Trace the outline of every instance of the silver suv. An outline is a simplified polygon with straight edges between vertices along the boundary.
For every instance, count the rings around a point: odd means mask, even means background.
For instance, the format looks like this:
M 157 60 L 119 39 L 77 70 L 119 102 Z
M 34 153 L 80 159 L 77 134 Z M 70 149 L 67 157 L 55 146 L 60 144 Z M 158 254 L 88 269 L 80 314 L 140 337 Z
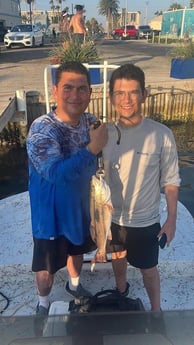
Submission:
M 152 30 L 149 25 L 140 25 L 138 28 L 139 34 L 139 38 L 141 39 L 145 38 L 146 39 L 151 38 L 153 33 Z

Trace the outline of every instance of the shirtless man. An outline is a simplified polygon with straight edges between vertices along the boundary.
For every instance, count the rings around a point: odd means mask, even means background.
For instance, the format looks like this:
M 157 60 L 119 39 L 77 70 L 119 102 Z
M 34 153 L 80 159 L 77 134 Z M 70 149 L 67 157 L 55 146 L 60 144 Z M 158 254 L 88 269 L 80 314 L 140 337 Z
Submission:
M 83 6 L 81 5 L 77 5 L 75 6 L 76 12 L 76 14 L 72 16 L 71 20 L 70 21 L 69 27 L 70 31 L 72 28 L 73 32 L 73 39 L 79 43 L 81 43 L 80 44 L 84 42 L 84 38 L 86 34 L 86 31 L 83 20 Z
M 69 39 L 69 13 L 68 15 L 67 11 L 63 11 L 62 13 L 62 17 L 59 24 L 60 26 L 60 30 L 62 34 L 63 39 L 65 40 Z

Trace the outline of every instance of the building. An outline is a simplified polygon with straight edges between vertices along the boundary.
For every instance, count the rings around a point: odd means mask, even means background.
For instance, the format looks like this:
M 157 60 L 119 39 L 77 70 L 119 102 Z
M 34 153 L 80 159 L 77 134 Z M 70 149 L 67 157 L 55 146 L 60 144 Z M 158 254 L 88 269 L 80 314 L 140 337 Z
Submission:
M 43 10 L 32 10 L 31 15 L 32 23 L 37 25 L 38 26 L 42 29 L 47 29 L 47 28 L 49 25 L 49 19 L 48 12 Z M 28 11 L 21 11 L 22 23 L 30 23 L 30 12 Z
M 141 12 L 139 11 L 133 12 L 127 11 L 124 7 L 121 12 L 118 12 L 119 17 L 118 20 L 118 26 L 133 25 L 135 25 L 137 28 L 140 24 L 141 20 Z
M 53 11 L 36 10 L 32 8 L 31 16 L 32 20 L 32 23 L 38 25 L 42 29 L 46 29 L 51 26 L 52 27 L 56 27 L 54 28 L 58 31 L 59 30 L 58 26 L 61 17 L 61 13 L 60 11 L 52 10 Z M 28 11 L 21 11 L 22 21 L 24 23 L 29 23 L 30 21 L 30 12 Z
M 154 30 L 156 30 L 161 31 L 162 23 L 162 15 L 158 15 L 160 16 L 157 16 L 151 19 L 149 22 L 150 27 Z
M 185 8 L 185 9 L 176 10 L 165 12 L 163 13 L 162 20 L 162 30 L 161 34 L 164 35 L 168 34 L 169 35 L 173 37 L 183 38 L 187 38 L 191 37 L 194 38 L 194 8 L 188 8 L 190 9 Z
M 0 22 L 1 26 L 2 24 L 9 29 L 10 28 L 13 26 L 18 24 L 21 23 L 20 9 L 18 0 L 0 0 Z

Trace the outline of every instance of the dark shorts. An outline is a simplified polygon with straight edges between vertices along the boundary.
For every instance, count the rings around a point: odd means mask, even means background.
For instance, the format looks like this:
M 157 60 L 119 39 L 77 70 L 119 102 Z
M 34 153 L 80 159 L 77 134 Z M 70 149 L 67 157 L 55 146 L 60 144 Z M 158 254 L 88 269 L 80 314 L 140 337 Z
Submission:
M 84 34 L 80 33 L 74 33 L 73 35 L 73 39 L 77 44 L 81 44 L 84 43 Z
M 157 236 L 160 231 L 161 227 L 159 223 L 154 224 L 150 226 L 138 228 L 121 226 L 114 223 L 111 224 L 112 240 L 107 246 L 107 252 L 111 253 L 126 250 L 127 252 L 127 261 L 133 266 L 142 269 L 146 269 L 154 267 L 158 264 L 158 260 L 159 250 L 158 240 Z
M 67 257 L 70 255 L 78 255 L 90 252 L 96 249 L 96 245 L 94 243 L 91 239 L 91 237 L 86 238 L 85 242 L 79 246 L 74 245 L 68 240 L 64 236 L 60 236 L 59 238 L 53 240 L 37 239 L 33 238 L 34 244 L 33 254 L 32 267 L 32 271 L 35 272 L 45 270 L 52 274 L 56 273 L 60 269 L 66 266 L 67 262 Z

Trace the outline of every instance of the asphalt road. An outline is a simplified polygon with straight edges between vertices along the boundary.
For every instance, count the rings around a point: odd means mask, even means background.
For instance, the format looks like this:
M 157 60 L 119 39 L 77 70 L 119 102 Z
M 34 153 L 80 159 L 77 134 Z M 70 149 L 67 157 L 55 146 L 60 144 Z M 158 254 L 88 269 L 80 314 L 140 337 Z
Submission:
M 110 40 L 106 40 L 102 39 L 96 41 L 96 44 L 99 49 L 101 48 L 103 49 L 103 53 L 107 54 L 108 57 L 112 57 L 116 58 L 132 56 L 138 54 L 145 55 L 149 54 L 150 58 L 160 56 L 158 57 L 170 56 L 170 52 L 173 46 L 167 45 L 161 45 L 153 44 L 155 45 L 149 44 L 143 40 L 139 41 L 135 40 L 122 41 Z M 48 43 L 44 47 L 26 48 L 14 48 L 7 50 L 1 43 L 1 58 L 0 62 L 16 62 L 32 60 L 46 58 L 49 56 L 49 52 L 53 47 L 55 43 Z
M 146 76 L 146 80 L 147 84 L 168 82 L 172 85 L 172 80 L 169 76 L 170 64 L 170 60 L 169 53 L 170 47 L 166 46 L 150 45 L 143 41 L 124 41 L 104 40 L 100 40 L 96 42 L 101 61 L 106 60 L 111 64 L 122 64 L 128 62 L 137 64 L 144 69 Z M 2 49 L 0 56 L 0 62 L 1 82 L 3 82 L 3 86 L 0 90 L 0 93 L 8 94 L 14 94 L 16 89 L 25 89 L 25 91 L 33 90 L 37 90 L 44 93 L 43 80 L 44 67 L 50 63 L 49 54 L 54 45 L 48 44 L 43 47 L 29 48 L 13 48 L 9 50 Z

